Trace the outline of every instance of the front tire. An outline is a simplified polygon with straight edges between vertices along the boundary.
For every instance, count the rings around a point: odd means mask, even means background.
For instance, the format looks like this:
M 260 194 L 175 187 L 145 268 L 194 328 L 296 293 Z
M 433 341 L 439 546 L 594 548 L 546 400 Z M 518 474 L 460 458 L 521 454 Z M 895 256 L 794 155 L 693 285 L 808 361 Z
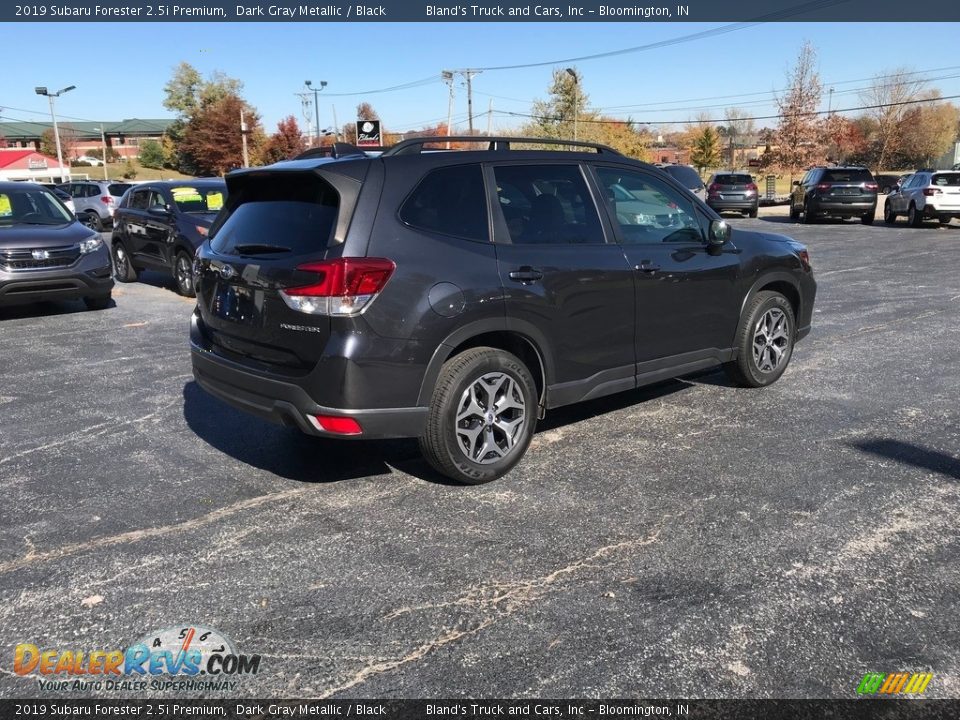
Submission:
M 796 209 L 791 200 L 789 212 L 789 216 L 791 220 L 795 220 L 799 219 L 800 215 L 800 210 Z
M 813 224 L 816 220 L 815 216 L 811 209 L 811 205 L 808 201 L 804 205 L 803 216 L 803 220 L 804 224 Z
M 181 250 L 176 255 L 174 262 L 174 276 L 179 294 L 185 297 L 195 297 L 195 291 L 193 283 L 192 262 L 188 254 Z
M 132 282 L 137 280 L 138 274 L 122 241 L 114 239 L 112 243 L 112 249 L 111 253 L 113 258 L 114 276 L 118 282 Z
M 892 208 L 888 200 L 884 206 L 884 222 L 889 225 L 896 224 L 897 214 L 892 211 Z
M 910 227 L 917 228 L 921 227 L 923 223 L 923 218 L 921 213 L 917 209 L 915 205 L 912 202 L 908 211 L 908 224 Z
M 488 347 L 480 347 L 465 351 L 447 361 L 443 366 L 433 394 L 425 430 L 419 441 L 421 451 L 428 463 L 440 473 L 461 483 L 474 485 L 490 482 L 503 476 L 513 468 L 526 452 L 536 427 L 538 408 L 536 385 L 528 368 L 518 357 L 504 351 Z
M 861 220 L 862 224 L 867 225 L 871 225 L 874 223 L 875 215 L 875 211 L 869 212 L 861 216 Z
M 736 385 L 754 388 L 770 385 L 782 375 L 790 361 L 795 340 L 795 318 L 793 309 L 787 298 L 776 292 L 764 291 L 757 294 L 747 308 L 745 322 L 738 333 L 736 347 L 738 354 L 736 360 L 724 364 L 724 369 L 730 380 Z

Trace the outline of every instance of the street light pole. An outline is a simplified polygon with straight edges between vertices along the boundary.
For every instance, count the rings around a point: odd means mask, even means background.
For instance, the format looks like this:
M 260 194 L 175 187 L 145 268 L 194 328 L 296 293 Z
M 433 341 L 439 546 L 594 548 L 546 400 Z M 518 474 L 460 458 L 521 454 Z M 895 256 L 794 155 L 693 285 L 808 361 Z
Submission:
M 578 111 L 579 89 L 579 79 L 574 69 L 572 68 L 566 68 L 566 72 L 572 77 L 574 85 L 574 141 L 578 141 Z
M 55 141 L 58 163 L 60 168 L 61 182 L 65 182 L 63 158 L 59 133 L 53 99 L 76 88 L 72 85 L 62 89 L 55 93 L 49 93 L 47 87 L 35 87 L 36 94 L 47 97 L 49 102 L 50 109 L 55 137 Z
M 314 97 L 314 102 L 316 129 L 317 135 L 316 140 L 317 140 L 316 144 L 318 148 L 321 143 L 321 139 L 319 117 L 319 112 L 318 93 L 327 85 L 327 81 L 320 81 L 320 85 L 319 89 L 312 86 L 312 80 L 306 80 L 305 84 L 307 88 L 312 90 Z
M 102 155 L 104 175 L 104 181 L 108 180 L 107 157 L 107 147 L 105 137 L 105 133 L 102 125 L 94 130 L 99 130 L 101 135 L 102 147 Z

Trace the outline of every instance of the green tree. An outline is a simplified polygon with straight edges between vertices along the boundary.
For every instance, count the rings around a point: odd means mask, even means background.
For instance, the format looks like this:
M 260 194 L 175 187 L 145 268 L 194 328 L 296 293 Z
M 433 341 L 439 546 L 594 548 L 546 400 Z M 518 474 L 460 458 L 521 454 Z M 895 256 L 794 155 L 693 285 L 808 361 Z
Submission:
M 570 69 L 574 74 L 564 69 L 553 69 L 552 80 L 546 100 L 534 100 L 531 112 L 533 119 L 523 127 L 523 133 L 530 136 L 573 140 L 575 119 L 578 139 L 587 140 L 592 132 L 591 127 L 598 114 L 590 107 L 589 98 L 583 88 L 583 77 L 575 67 Z
M 143 167 L 159 169 L 163 167 L 164 159 L 164 154 L 162 146 L 158 141 L 148 139 L 141 143 L 139 149 L 139 159 L 140 163 Z
M 52 128 L 48 128 L 42 132 L 40 140 L 40 153 L 41 153 L 49 157 L 57 157 L 57 152 L 54 132 Z
M 694 138 L 690 157 L 692 163 L 702 174 L 705 169 L 717 167 L 720 162 L 720 151 L 719 136 L 713 127 L 706 126 Z

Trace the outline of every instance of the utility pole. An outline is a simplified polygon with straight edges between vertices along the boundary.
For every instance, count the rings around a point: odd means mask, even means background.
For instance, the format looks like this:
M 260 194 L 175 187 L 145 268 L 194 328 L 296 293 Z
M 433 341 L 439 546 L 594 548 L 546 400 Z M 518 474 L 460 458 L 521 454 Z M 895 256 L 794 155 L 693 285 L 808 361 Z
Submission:
M 320 81 L 320 85 L 319 89 L 313 86 L 311 80 L 305 80 L 305 84 L 308 90 L 312 90 L 314 102 L 315 115 L 316 143 L 317 148 L 321 145 L 321 135 L 319 119 L 319 115 L 318 92 L 327 86 L 327 81 Z
M 487 136 L 492 136 L 492 125 L 493 103 L 492 97 L 489 101 L 487 117 L 487 128 L 486 132 Z
M 441 73 L 442 80 L 448 85 L 449 93 L 448 102 L 447 129 L 446 133 L 448 137 L 452 135 L 452 119 L 455 97 L 455 90 L 453 81 L 454 73 L 446 70 Z M 450 150 L 450 141 L 448 140 L 446 144 L 446 149 Z
M 566 72 L 572 77 L 574 86 L 574 132 L 573 137 L 574 141 L 578 141 L 578 123 L 579 101 L 579 78 L 573 68 L 566 68 Z
M 469 132 L 468 134 L 472 136 L 474 133 L 472 95 L 472 77 L 480 72 L 479 70 L 466 69 L 459 71 L 464 77 L 466 81 L 468 110 L 468 124 Z
M 63 159 L 60 138 L 54 106 L 54 98 L 58 97 L 76 88 L 72 85 L 62 89 L 55 93 L 50 93 L 46 87 L 35 87 L 36 94 L 48 97 L 54 132 L 58 163 L 60 168 L 61 182 L 67 181 L 64 172 Z
M 243 167 L 249 167 L 249 163 L 247 139 L 248 130 L 245 121 L 244 111 L 241 108 L 240 113 L 240 125 L 241 129 L 242 145 Z
M 339 129 L 336 111 L 335 104 L 331 104 L 333 119 L 334 139 L 337 143 L 339 140 L 340 129 Z

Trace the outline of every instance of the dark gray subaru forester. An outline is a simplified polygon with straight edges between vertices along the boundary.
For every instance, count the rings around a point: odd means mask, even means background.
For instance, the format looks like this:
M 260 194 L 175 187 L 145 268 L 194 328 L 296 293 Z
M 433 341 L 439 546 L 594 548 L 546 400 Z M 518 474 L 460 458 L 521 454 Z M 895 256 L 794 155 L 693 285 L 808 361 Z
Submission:
M 198 304 L 190 327 L 194 375 L 201 387 L 236 407 L 316 436 L 362 438 L 418 437 L 424 457 L 440 472 L 464 483 L 484 483 L 506 474 L 525 453 L 539 419 L 549 410 L 722 364 L 736 384 L 758 388 L 778 379 L 789 363 L 795 342 L 809 332 L 816 288 L 806 247 L 784 236 L 730 229 L 712 210 L 663 172 L 599 145 L 513 138 L 485 138 L 479 151 L 435 152 L 445 138 L 407 140 L 374 157 L 345 145 L 335 146 L 333 157 L 290 161 L 228 174 L 229 199 L 193 263 Z M 560 150 L 520 149 L 551 143 Z

